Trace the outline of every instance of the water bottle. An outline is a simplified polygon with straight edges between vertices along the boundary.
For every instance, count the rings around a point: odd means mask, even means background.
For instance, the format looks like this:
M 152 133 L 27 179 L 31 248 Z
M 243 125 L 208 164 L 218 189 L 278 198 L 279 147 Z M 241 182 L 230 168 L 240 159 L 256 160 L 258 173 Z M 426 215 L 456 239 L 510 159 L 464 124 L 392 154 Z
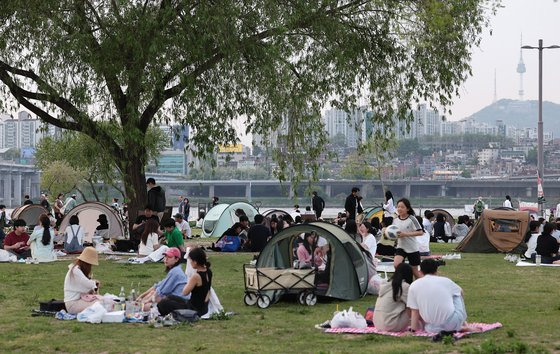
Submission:
M 541 255 L 538 255 L 538 253 L 535 257 L 535 262 L 537 266 L 540 266 L 541 264 Z
M 122 287 L 121 285 L 121 289 L 118 298 L 119 298 L 119 302 L 121 309 L 122 310 L 123 310 L 124 312 L 126 304 L 125 306 L 126 297 L 125 292 L 123 285 Z

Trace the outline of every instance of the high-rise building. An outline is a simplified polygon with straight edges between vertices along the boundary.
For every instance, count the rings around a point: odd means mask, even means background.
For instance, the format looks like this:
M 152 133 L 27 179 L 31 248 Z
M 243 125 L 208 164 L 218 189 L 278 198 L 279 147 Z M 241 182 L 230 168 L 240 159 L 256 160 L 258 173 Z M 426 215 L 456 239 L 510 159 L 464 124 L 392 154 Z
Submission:
M 525 65 L 523 61 L 522 53 L 522 49 L 520 49 L 520 56 L 519 61 L 517 66 L 517 70 L 516 70 L 520 77 L 519 97 L 522 102 L 524 96 L 523 81 L 523 76 L 526 71 L 526 69 Z M 522 41 L 522 33 L 521 36 L 521 46 L 523 45 Z
M 413 112 L 414 119 L 416 126 L 417 137 L 425 135 L 433 136 L 434 135 L 440 135 L 441 129 L 441 117 L 437 111 L 428 108 L 426 104 L 421 104 L 417 110 Z
M 349 114 L 343 110 L 335 109 L 326 110 L 322 117 L 328 137 L 331 139 L 338 135 L 344 135 L 347 147 L 355 148 L 362 142 L 363 142 L 367 134 L 366 124 L 367 108 L 362 106 L 355 109 Z

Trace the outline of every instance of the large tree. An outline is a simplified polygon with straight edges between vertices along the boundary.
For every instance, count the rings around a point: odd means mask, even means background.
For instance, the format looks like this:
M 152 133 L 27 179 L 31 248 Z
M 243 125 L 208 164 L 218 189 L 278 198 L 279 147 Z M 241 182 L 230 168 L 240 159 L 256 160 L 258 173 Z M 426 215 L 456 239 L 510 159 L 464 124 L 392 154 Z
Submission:
M 236 140 L 233 122 L 241 118 L 247 131 L 268 136 L 287 118 L 292 124 L 283 145 L 299 150 L 288 155 L 276 154 L 283 169 L 317 168 L 312 166 L 322 151 L 316 147 L 326 142 L 319 113 L 325 104 L 350 110 L 359 98 L 367 96 L 376 113 L 372 117 L 373 123 L 390 125 L 394 117 L 407 120 L 412 103 L 423 101 L 444 106 L 450 103 L 470 69 L 471 49 L 477 45 L 488 15 L 494 10 L 496 0 L 290 0 L 217 1 L 167 0 L 3 0 L 0 6 L 0 79 L 6 92 L 46 123 L 86 134 L 98 141 L 115 160 L 124 174 L 124 186 L 131 203 L 131 217 L 146 197 L 144 168 L 147 160 L 146 134 L 150 125 L 160 120 L 172 120 L 190 125 L 195 131 L 191 139 L 198 153 L 212 153 L 217 143 L 230 143 Z M 297 178 L 299 171 L 278 174 Z M 295 161 L 304 158 L 310 163 Z M 288 164 L 282 157 L 289 156 Z

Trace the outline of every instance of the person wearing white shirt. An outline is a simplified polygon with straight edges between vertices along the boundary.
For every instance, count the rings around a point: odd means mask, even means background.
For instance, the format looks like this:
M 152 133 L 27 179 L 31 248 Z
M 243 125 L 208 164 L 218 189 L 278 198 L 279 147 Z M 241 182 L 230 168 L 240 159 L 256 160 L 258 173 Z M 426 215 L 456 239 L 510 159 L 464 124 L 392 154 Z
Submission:
M 65 252 L 70 253 L 74 253 L 83 251 L 84 234 L 84 230 L 79 224 L 79 219 L 77 215 L 72 215 L 69 221 L 69 225 L 66 229 L 64 235 L 64 248 Z
M 527 250 L 524 254 L 525 258 L 530 259 L 536 254 L 536 251 L 537 241 L 540 234 L 539 229 L 539 222 L 534 220 L 530 221 L 529 225 L 530 229 L 530 234 L 529 238 L 525 240 L 528 249 Z
M 66 309 L 68 313 L 75 314 L 79 313 L 99 300 L 99 297 L 95 295 L 99 286 L 99 282 L 90 278 L 92 265 L 98 265 L 98 252 L 92 247 L 86 247 L 82 252 L 75 262 L 68 266 L 69 269 L 65 277 L 64 284 L 64 300 Z
M 148 256 L 160 247 L 158 240 L 159 235 L 158 233 L 159 227 L 159 223 L 154 219 L 148 219 L 144 226 L 144 230 L 141 236 L 139 245 L 138 252 L 139 257 L 144 256 Z
M 560 218 L 560 203 L 558 203 L 555 210 L 555 218 Z
M 450 332 L 472 330 L 472 328 L 467 328 L 466 323 L 467 315 L 463 298 L 463 290 L 458 285 L 448 278 L 437 275 L 438 262 L 432 259 L 423 260 L 420 267 L 423 277 L 413 282 L 410 286 L 407 301 L 407 306 L 411 311 L 411 322 L 410 331 L 414 332 L 423 329 L 421 324 L 425 324 L 424 331 L 438 333 L 443 331 Z
M 365 249 L 369 251 L 372 257 L 375 257 L 377 246 L 376 237 L 371 234 L 369 230 L 371 229 L 371 223 L 366 221 L 360 224 L 358 230 L 362 237 L 362 245 Z
M 183 235 L 184 238 L 188 239 L 192 238 L 192 232 L 189 223 L 185 220 L 183 219 L 183 215 L 179 213 L 174 216 L 174 217 L 176 224 L 176 225 L 179 230 Z
M 511 197 L 508 195 L 506 195 L 505 200 L 503 203 L 503 207 L 513 208 L 512 206 Z
M 388 191 L 385 192 L 385 202 L 383 205 L 383 209 L 385 212 L 385 216 L 394 216 L 396 213 L 396 206 L 395 208 L 392 192 L 388 190 Z

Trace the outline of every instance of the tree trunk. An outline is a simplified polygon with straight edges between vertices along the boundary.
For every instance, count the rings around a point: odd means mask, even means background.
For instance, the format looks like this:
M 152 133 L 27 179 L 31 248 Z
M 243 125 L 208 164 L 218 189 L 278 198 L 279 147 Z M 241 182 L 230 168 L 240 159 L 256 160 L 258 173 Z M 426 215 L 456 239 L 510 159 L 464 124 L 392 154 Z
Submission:
M 137 217 L 139 211 L 143 210 L 147 200 L 147 194 L 145 172 L 146 151 L 144 147 L 131 141 L 127 143 L 125 150 L 125 165 L 123 169 L 124 173 L 123 180 L 126 194 L 128 201 L 128 226 L 130 231 L 132 230 L 132 226 Z

